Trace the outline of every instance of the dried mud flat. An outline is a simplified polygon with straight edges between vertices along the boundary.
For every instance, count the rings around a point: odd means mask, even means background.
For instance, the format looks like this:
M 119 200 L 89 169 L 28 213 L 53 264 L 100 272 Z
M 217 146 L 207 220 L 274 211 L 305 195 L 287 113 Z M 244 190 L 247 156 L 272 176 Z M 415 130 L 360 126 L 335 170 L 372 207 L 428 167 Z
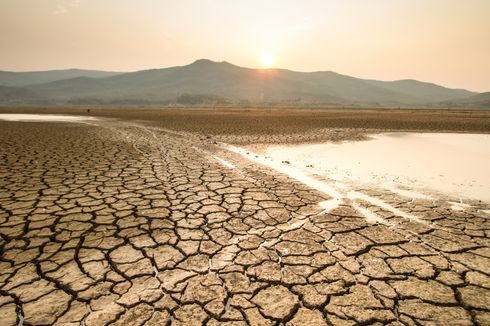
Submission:
M 349 199 L 327 213 L 320 204 L 333 198 L 228 150 L 220 142 L 239 144 L 359 139 L 367 133 L 388 128 L 426 130 L 489 131 L 489 116 L 484 112 L 463 114 L 458 118 L 444 114 L 446 124 L 428 128 L 433 122 L 422 123 L 393 117 L 371 119 L 361 115 L 350 122 L 321 120 L 323 124 L 302 113 L 287 120 L 260 117 L 262 113 L 248 112 L 244 116 L 256 114 L 260 118 L 227 124 L 230 113 L 224 113 L 214 120 L 207 114 L 165 112 L 160 114 L 140 112 L 139 117 L 150 121 L 134 121 L 131 111 L 92 110 L 91 115 L 106 117 L 86 124 L 51 122 L 0 122 L 0 319 L 2 325 L 166 325 L 277 325 L 344 325 L 367 324 L 416 325 L 450 324 L 459 325 L 490 325 L 490 206 L 474 200 L 469 207 L 452 207 L 447 198 L 429 200 L 415 199 L 376 189 L 355 189 L 364 195 Z M 369 222 L 361 213 L 365 208 L 373 211 L 389 223 Z

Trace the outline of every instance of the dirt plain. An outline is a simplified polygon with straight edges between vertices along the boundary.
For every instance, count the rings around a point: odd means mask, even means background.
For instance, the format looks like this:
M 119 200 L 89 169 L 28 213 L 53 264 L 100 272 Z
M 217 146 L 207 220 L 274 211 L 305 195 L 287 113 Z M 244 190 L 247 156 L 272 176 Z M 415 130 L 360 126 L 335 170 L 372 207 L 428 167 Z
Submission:
M 101 118 L 88 124 L 51 122 L 0 122 L 0 319 L 2 325 L 171 325 L 371 325 L 490 325 L 490 204 L 469 200 L 470 207 L 458 211 L 450 207 L 449 198 L 415 199 L 373 188 L 357 190 L 386 204 L 381 206 L 356 198 L 327 213 L 318 204 L 331 198 L 288 177 L 247 160 L 219 146 L 219 142 L 243 145 L 337 141 L 363 138 L 370 133 L 391 130 L 471 132 L 490 132 L 490 111 L 301 109 L 199 109 L 93 108 L 1 109 L 0 113 L 46 113 L 88 115 Z M 359 205 L 385 218 L 390 225 L 367 222 L 357 209 Z M 225 167 L 216 157 L 232 164 Z

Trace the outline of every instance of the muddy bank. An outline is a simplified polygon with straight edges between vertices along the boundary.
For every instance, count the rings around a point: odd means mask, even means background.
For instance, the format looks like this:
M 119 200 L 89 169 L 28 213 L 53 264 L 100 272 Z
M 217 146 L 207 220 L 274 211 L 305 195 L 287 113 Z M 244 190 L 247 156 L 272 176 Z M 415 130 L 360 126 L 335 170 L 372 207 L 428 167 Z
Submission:
M 0 108 L 0 113 L 24 113 L 69 114 L 122 119 L 126 121 L 140 121 L 145 125 L 184 132 L 189 132 L 235 144 L 267 143 L 307 143 L 323 141 L 361 140 L 366 133 L 376 133 L 382 131 L 408 131 L 467 132 L 490 133 L 490 111 L 476 110 L 376 109 L 216 109 L 207 108 L 199 109 L 172 108 L 152 109 L 135 107 L 129 108 Z

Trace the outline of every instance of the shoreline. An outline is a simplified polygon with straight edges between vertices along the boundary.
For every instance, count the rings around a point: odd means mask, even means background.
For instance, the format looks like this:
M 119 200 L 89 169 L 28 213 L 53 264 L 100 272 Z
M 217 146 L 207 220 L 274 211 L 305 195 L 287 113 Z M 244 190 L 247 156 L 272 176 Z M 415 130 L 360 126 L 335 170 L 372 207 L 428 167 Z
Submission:
M 455 133 L 490 133 L 490 110 L 422 109 L 353 109 L 331 108 L 325 109 L 231 108 L 146 108 L 132 107 L 110 108 L 32 107 L 28 108 L 0 107 L 0 113 L 64 114 L 117 119 L 141 123 L 146 126 L 192 134 L 200 137 L 237 145 L 302 144 L 330 141 L 336 142 L 367 139 L 370 134 L 378 134 L 384 132 L 432 132 Z

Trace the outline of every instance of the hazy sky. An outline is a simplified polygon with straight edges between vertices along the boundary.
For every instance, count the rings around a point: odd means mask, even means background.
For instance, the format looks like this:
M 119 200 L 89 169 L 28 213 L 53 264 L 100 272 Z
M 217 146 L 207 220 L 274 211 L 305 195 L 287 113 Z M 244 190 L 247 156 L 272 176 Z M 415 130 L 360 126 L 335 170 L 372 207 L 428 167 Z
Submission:
M 77 68 L 128 71 L 188 64 L 199 58 L 230 62 L 241 66 L 260 67 L 262 61 L 272 61 L 274 66 L 302 71 L 330 70 L 357 77 L 387 80 L 411 78 L 479 91 L 490 91 L 490 0 L 245 0 L 0 0 L 0 69 L 17 71 Z

